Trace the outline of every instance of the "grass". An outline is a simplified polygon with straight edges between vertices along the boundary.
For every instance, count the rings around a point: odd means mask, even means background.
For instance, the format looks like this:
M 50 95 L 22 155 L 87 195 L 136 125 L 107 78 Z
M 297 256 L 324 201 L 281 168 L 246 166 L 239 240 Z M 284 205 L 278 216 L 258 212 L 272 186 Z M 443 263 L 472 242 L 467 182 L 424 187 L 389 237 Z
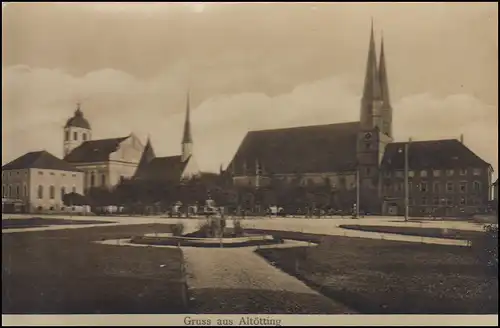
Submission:
M 170 226 L 162 224 L 115 226 L 2 234 L 2 314 L 93 314 L 186 313 L 181 295 L 185 290 L 182 281 L 181 265 L 183 258 L 181 250 L 177 249 L 146 247 L 132 247 L 97 244 L 92 241 L 127 238 L 141 234 L 157 232 L 170 232 Z
M 52 225 L 72 225 L 95 224 L 101 224 L 112 223 L 114 222 L 103 221 L 81 220 L 55 219 L 43 218 L 37 217 L 32 218 L 20 219 L 2 219 L 2 229 L 14 229 L 25 228 L 44 227 Z
M 479 265 L 474 251 L 467 247 L 426 244 L 336 236 L 308 235 L 297 233 L 264 231 L 288 239 L 310 240 L 321 244 L 316 247 L 303 247 L 280 249 L 261 249 L 256 252 L 282 270 L 298 278 L 327 296 L 363 314 L 498 314 L 498 275 Z
M 388 233 L 405 235 L 427 237 L 464 240 L 471 240 L 481 236 L 484 233 L 477 231 L 470 231 L 454 229 L 450 229 L 422 227 L 404 227 L 388 226 L 366 225 L 341 225 L 338 227 L 346 229 L 364 231 L 383 233 Z

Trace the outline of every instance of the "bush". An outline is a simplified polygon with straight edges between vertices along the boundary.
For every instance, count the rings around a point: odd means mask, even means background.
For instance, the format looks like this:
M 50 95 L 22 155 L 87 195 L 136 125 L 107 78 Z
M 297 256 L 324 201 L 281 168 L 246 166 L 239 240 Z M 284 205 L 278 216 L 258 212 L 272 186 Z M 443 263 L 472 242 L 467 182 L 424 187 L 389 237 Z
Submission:
M 485 267 L 494 271 L 494 272 L 498 272 L 498 224 L 488 224 L 484 226 L 484 232 L 481 237 L 477 238 L 472 241 L 472 247 L 475 252 L 480 263 L 484 265 Z
M 175 236 L 181 236 L 183 234 L 184 230 L 184 224 L 182 223 L 175 223 L 171 228 L 172 234 Z

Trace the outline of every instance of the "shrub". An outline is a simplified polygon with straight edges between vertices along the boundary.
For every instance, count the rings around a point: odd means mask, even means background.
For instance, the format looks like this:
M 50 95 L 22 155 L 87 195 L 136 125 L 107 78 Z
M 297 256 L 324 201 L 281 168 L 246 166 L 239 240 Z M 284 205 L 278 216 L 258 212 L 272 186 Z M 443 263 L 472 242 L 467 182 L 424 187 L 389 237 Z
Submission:
M 497 273 L 498 269 L 498 224 L 488 224 L 484 226 L 484 233 L 479 237 L 472 241 L 472 245 L 473 249 L 476 254 L 477 258 L 481 264 L 485 265 L 485 267 L 492 270 Z
M 172 234 L 175 236 L 181 236 L 183 234 L 184 230 L 184 224 L 182 223 L 175 223 L 171 228 Z

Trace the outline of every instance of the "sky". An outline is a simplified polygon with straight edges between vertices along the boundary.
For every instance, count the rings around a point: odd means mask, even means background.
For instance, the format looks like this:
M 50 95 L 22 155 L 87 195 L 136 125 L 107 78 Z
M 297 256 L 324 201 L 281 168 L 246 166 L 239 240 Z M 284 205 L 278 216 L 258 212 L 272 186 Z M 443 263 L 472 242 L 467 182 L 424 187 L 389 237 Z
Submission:
M 149 134 L 157 156 L 179 155 L 187 93 L 191 100 L 191 115 L 195 157 L 202 170 L 215 171 L 228 164 L 246 133 L 251 130 L 334 123 L 359 120 L 360 101 L 372 18 L 378 48 L 383 34 L 392 104 L 394 109 L 393 126 L 396 141 L 459 138 L 463 133 L 465 143 L 471 150 L 498 169 L 498 41 L 498 3 L 11 3 L 2 7 L 2 165 L 26 152 L 44 149 L 62 158 L 63 126 L 80 101 L 83 113 L 92 125 L 93 139 L 125 136 L 134 132 L 144 143 Z

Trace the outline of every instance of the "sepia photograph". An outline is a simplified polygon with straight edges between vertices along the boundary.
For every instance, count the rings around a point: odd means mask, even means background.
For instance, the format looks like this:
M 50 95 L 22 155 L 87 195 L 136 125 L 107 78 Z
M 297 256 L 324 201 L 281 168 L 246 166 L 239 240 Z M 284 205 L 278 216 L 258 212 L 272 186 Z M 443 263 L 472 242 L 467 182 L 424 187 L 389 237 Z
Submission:
M 145 318 L 164 315 L 159 323 L 198 326 L 264 326 L 307 325 L 336 325 L 367 314 L 389 319 L 402 315 L 464 315 L 447 324 L 480 323 L 480 317 L 498 323 L 498 2 L 361 3 L 321 2 L 71 2 L 2 3 L 2 8 L 2 320 L 14 325 L 22 322 L 39 325 L 51 315 L 52 325 L 64 324 L 66 315 L 85 315 L 87 321 L 107 315 L 109 325 L 124 315 L 120 325 L 145 325 Z M 426 323 L 439 325 L 439 316 L 433 316 Z M 355 321 L 360 325 L 375 324 L 366 318 Z M 404 325 L 418 322 L 398 317 Z

